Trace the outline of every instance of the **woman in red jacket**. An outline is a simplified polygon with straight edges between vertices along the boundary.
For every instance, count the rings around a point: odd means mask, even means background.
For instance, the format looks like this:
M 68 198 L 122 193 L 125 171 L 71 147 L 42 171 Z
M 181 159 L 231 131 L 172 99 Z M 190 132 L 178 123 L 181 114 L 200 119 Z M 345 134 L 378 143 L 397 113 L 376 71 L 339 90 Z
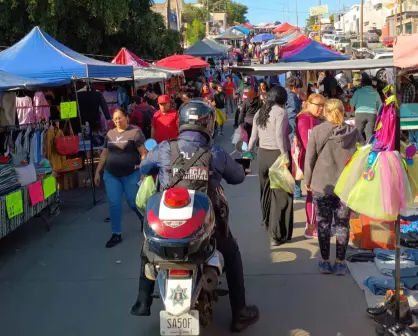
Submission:
M 320 124 L 325 102 L 325 98 L 321 95 L 315 93 L 310 95 L 305 103 L 304 108 L 296 117 L 296 124 L 297 122 L 296 131 L 297 143 L 300 151 L 298 160 L 298 164 L 302 171 L 304 171 L 305 155 L 309 137 L 311 130 L 316 126 Z M 315 237 L 317 234 L 317 227 L 314 212 L 315 214 L 313 202 L 312 192 L 308 191 L 307 192 L 305 207 L 307 219 L 304 236 L 309 239 Z

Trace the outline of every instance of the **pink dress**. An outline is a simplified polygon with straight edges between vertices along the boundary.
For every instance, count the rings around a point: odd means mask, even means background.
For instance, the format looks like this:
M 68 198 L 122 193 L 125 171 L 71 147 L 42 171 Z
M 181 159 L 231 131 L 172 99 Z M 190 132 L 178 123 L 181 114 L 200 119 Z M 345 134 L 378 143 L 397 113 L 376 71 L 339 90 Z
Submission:
M 44 92 L 35 92 L 33 100 L 33 105 L 35 120 L 37 122 L 44 120 L 48 121 L 50 117 L 50 106 L 43 93 Z
M 16 110 L 19 122 L 20 125 L 25 124 L 34 123 L 36 122 L 36 118 L 34 114 L 33 106 L 31 97 L 26 96 L 24 97 L 16 97 Z
M 300 153 L 298 163 L 302 171 L 304 171 L 305 157 L 308 143 L 309 135 L 312 129 L 316 126 L 320 124 L 319 119 L 314 116 L 310 113 L 306 112 L 297 117 L 296 123 L 297 123 L 296 131 L 296 135 L 299 143 Z M 307 220 L 305 231 L 305 237 L 317 236 L 316 210 L 313 201 L 313 197 L 312 192 L 307 191 L 307 195 L 305 205 L 305 209 Z

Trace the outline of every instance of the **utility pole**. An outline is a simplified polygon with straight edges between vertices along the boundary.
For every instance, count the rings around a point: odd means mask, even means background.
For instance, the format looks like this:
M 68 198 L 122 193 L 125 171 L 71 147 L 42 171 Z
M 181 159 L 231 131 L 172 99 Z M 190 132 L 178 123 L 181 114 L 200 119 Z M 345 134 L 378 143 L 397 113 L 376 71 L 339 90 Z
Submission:
M 318 17 L 319 33 L 319 42 L 321 42 L 321 17 L 323 16 L 319 15 Z M 321 0 L 318 0 L 319 7 L 321 4 Z
M 400 21 L 399 19 L 400 23 L 400 34 L 403 34 L 403 17 L 402 19 L 403 13 L 403 9 L 402 0 L 399 0 L 399 5 Z
M 206 37 L 210 36 L 209 35 L 209 23 L 210 19 L 209 4 L 209 0 L 207 0 L 206 4 L 206 8 L 208 15 L 206 25 Z
M 298 27 L 299 26 L 298 23 L 298 0 L 295 0 L 296 8 L 296 26 Z
M 359 29 L 360 41 L 360 48 L 363 48 L 363 1 L 365 0 L 360 0 L 360 25 Z
M 170 0 L 166 0 L 167 8 L 167 29 L 170 30 L 171 28 L 170 22 L 171 12 L 171 5 Z

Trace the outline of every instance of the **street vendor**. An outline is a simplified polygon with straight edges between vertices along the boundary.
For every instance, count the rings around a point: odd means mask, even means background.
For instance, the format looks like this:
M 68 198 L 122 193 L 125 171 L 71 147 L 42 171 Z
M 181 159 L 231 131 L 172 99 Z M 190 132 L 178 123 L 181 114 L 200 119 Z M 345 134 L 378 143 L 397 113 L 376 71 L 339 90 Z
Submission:
M 158 110 L 154 115 L 152 121 L 151 138 L 155 139 L 157 143 L 160 143 L 167 140 L 176 139 L 178 135 L 178 115 L 177 110 L 171 108 L 171 98 L 167 95 L 162 95 L 158 97 L 159 112 Z

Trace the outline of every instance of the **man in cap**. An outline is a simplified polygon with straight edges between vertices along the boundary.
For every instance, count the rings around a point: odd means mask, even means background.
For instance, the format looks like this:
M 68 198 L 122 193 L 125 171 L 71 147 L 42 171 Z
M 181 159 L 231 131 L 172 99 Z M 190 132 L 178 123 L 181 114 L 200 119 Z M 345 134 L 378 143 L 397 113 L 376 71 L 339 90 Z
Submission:
M 414 103 L 415 101 L 416 91 L 415 87 L 411 82 L 407 76 L 408 75 L 402 75 L 401 78 L 401 94 L 402 104 L 407 104 Z
M 154 114 L 151 125 L 152 125 L 151 132 L 151 138 L 155 139 L 157 143 L 161 143 L 162 141 L 174 139 L 178 138 L 178 113 L 175 109 L 171 108 L 171 98 L 167 95 L 160 95 L 158 98 L 159 111 Z

